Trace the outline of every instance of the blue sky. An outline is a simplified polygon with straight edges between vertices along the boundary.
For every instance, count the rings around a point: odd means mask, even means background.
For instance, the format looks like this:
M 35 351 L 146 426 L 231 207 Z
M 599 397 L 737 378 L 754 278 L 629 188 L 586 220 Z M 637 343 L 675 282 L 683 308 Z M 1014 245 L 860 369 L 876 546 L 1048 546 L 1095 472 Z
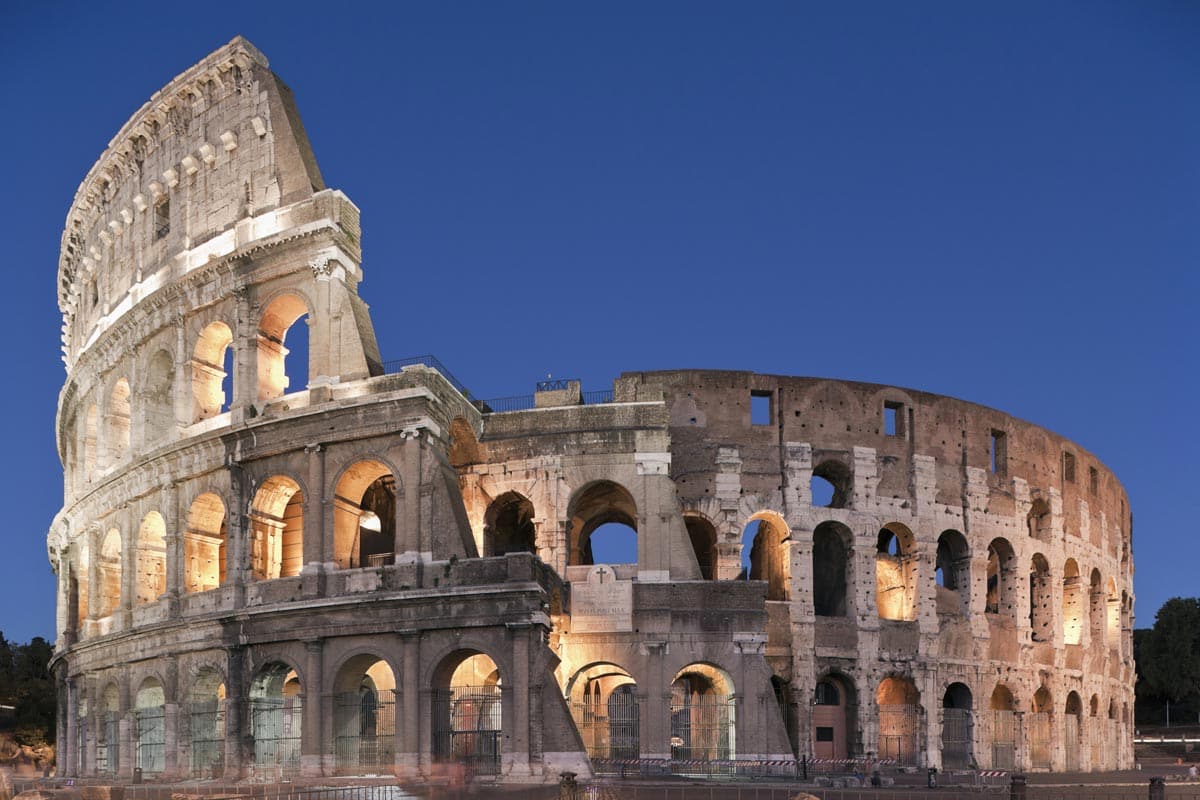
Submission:
M 1165 598 L 1199 593 L 1200 545 L 1190 507 L 1198 489 L 1197 267 L 1200 243 L 1200 5 L 1179 2 L 829 3 L 249 3 L 233 7 L 59 2 L 0 6 L 1 223 L 7 248 L 8 390 L 1 395 L 10 457 L 0 489 L 9 513 L 0 577 L 0 628 L 10 640 L 53 635 L 53 580 L 45 558 L 44 533 L 62 498 L 52 419 L 62 379 L 54 277 L 63 219 L 80 180 L 128 116 L 175 75 L 240 32 L 257 45 L 294 92 L 327 183 L 343 190 L 363 209 L 366 296 L 386 359 L 434 352 L 480 397 L 524 394 L 545 375 L 582 378 L 586 389 L 601 389 L 623 370 L 707 366 L 907 385 L 991 405 L 1060 432 L 1096 453 L 1125 482 L 1134 508 L 1138 624 L 1148 626 Z

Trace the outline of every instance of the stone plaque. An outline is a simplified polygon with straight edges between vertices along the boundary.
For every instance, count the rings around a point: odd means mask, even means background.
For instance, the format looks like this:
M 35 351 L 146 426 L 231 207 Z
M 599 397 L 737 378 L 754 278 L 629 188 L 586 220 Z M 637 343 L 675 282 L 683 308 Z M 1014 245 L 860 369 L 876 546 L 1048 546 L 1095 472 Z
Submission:
M 577 633 L 632 631 L 632 580 L 617 580 L 615 571 L 607 565 L 595 565 L 589 573 L 586 582 L 576 582 L 571 585 L 571 631 Z

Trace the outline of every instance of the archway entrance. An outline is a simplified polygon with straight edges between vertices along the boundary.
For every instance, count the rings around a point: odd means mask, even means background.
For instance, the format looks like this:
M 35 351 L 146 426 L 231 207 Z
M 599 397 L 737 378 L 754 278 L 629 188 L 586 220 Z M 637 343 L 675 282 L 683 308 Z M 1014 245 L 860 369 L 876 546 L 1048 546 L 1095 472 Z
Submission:
M 942 761 L 944 769 L 967 769 L 974 760 L 973 753 L 973 708 L 971 692 L 965 684 L 955 682 L 948 687 L 943 698 L 942 751 Z
M 672 758 L 679 760 L 724 760 L 733 758 L 736 752 L 734 690 L 732 679 L 722 670 L 710 665 L 697 663 L 687 666 L 677 674 L 671 686 L 671 734 L 670 741 Z
M 1073 691 L 1068 694 L 1065 711 L 1064 722 L 1064 769 L 1069 772 L 1079 771 L 1080 767 L 1080 749 L 1082 706 L 1081 697 Z
M 854 693 L 850 685 L 840 677 L 826 676 L 816 684 L 812 717 L 814 756 L 819 759 L 844 759 L 850 756 L 850 743 L 853 738 L 853 721 Z
M 1052 765 L 1053 740 L 1052 735 L 1052 698 L 1048 689 L 1042 687 L 1035 694 L 1032 707 L 1032 712 L 1029 717 L 1030 766 L 1035 769 L 1050 769 Z
M 115 685 L 110 684 L 103 692 L 98 710 L 99 720 L 96 748 L 96 773 L 100 775 L 115 775 L 120 767 L 120 735 L 119 730 L 120 708 L 119 691 Z
M 336 765 L 339 774 L 358 774 L 364 771 L 390 771 L 395 761 L 395 680 L 393 672 L 386 662 L 372 655 L 362 655 L 351 658 L 339 671 L 334 685 L 334 745 Z
M 390 469 L 382 463 L 374 460 L 364 460 L 353 464 L 344 471 L 335 488 L 334 509 L 334 561 L 342 568 L 378 567 L 394 563 L 396 510 L 396 481 Z
M 893 760 L 901 765 L 916 765 L 919 759 L 919 721 L 920 717 L 919 694 L 911 679 L 890 677 L 882 682 L 877 692 L 877 700 L 879 719 L 879 738 L 877 750 L 880 758 Z
M 156 678 L 147 678 L 137 691 L 135 703 L 135 766 L 145 774 L 157 774 L 163 771 L 165 764 L 165 715 L 164 711 L 165 695 L 161 684 Z
M 458 651 L 445 659 L 435 674 L 432 694 L 432 756 L 436 762 L 463 764 L 477 774 L 496 774 L 500 771 L 502 743 L 502 709 L 501 678 L 495 662 L 485 654 L 473 651 Z
M 193 778 L 218 778 L 223 776 L 225 728 L 225 687 L 219 673 L 212 669 L 206 669 L 200 672 L 190 691 L 188 711 L 190 756 L 190 771 Z
M 640 711 L 635 681 L 627 671 L 613 664 L 600 663 L 582 669 L 569 681 L 567 690 L 572 716 L 584 742 L 589 759 L 637 759 L 640 754 Z
M 993 769 L 1016 769 L 1017 724 L 1016 706 L 1012 693 L 1003 685 L 998 684 L 991 695 L 990 706 L 992 713 L 992 760 L 991 765 Z
M 251 686 L 249 700 L 249 725 L 253 755 L 252 762 L 256 770 L 276 770 L 280 778 L 298 773 L 300 762 L 303 700 L 299 678 L 294 670 L 281 662 L 273 662 L 263 666 Z

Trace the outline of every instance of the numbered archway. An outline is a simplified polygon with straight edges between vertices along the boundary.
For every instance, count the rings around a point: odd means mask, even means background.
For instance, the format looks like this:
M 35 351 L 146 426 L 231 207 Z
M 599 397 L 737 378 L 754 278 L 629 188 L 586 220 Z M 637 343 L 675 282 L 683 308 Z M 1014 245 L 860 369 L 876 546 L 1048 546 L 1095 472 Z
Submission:
M 974 717 L 972 693 L 965 684 L 958 682 L 949 685 L 944 693 L 942 705 L 942 746 L 941 750 L 943 769 L 967 769 L 974 761 L 973 741 L 974 737 Z
M 334 752 L 337 772 L 344 775 L 391 772 L 395 760 L 396 708 L 396 681 L 393 671 L 386 661 L 371 654 L 361 654 L 351 658 L 338 670 L 333 689 Z
M 640 710 L 636 682 L 627 670 L 612 663 L 597 663 L 581 669 L 568 681 L 567 696 L 573 719 L 585 745 L 589 758 L 596 760 L 613 759 L 634 759 L 640 756 Z
M 877 704 L 879 720 L 877 751 L 880 758 L 894 761 L 902 765 L 916 765 L 919 761 L 920 722 L 921 712 L 919 693 L 911 679 L 904 677 L 888 677 L 882 681 L 877 691 Z
M 431 751 L 434 762 L 460 764 L 477 774 L 497 774 L 501 768 L 503 716 L 501 676 L 495 661 L 489 656 L 478 651 L 460 650 L 446 657 L 435 672 L 431 694 Z
M 732 680 L 724 670 L 710 664 L 696 663 L 683 668 L 675 677 L 671 685 L 670 695 L 671 733 L 670 742 L 672 758 L 678 760 L 722 760 L 734 758 L 736 753 L 734 687 Z
M 263 774 L 287 777 L 297 775 L 300 765 L 303 707 L 302 685 L 297 674 L 289 665 L 279 662 L 271 662 L 260 669 L 251 685 L 248 703 L 248 725 L 255 769 Z
M 813 699 L 812 722 L 813 749 L 814 757 L 821 759 L 845 759 L 850 757 L 855 736 L 855 724 L 857 705 L 853 683 L 843 675 L 828 674 L 817 682 Z
M 197 675 L 189 691 L 186 711 L 188 723 L 189 768 L 192 778 L 221 778 L 224 772 L 225 710 L 225 686 L 221 675 L 214 668 L 204 668 Z

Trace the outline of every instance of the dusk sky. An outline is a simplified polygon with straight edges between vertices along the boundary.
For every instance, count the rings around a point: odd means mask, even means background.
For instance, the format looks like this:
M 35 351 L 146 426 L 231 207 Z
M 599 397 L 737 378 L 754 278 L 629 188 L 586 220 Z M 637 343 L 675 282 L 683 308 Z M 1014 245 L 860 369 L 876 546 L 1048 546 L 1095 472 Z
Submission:
M 362 208 L 366 297 L 385 360 L 434 353 L 480 398 L 527 394 L 545 376 L 582 378 L 585 391 L 605 388 L 624 370 L 704 367 L 882 382 L 945 394 L 998 408 L 1067 436 L 1097 455 L 1127 487 L 1133 508 L 1138 627 L 1146 627 L 1169 596 L 1200 596 L 1200 537 L 1193 514 L 1200 484 L 1200 4 L 1180 2 L 577 3 L 529 2 L 331 4 L 17 3 L 0 4 L 0 147 L 9 365 L 1 402 L 8 450 L 1 491 L 8 511 L 0 576 L 0 629 L 10 641 L 54 636 L 54 580 L 45 555 L 45 534 L 63 496 L 54 432 L 55 404 L 64 379 L 55 283 L 60 239 L 67 210 L 82 178 L 127 118 L 169 80 L 239 33 L 254 43 L 293 90 L 326 182 Z

